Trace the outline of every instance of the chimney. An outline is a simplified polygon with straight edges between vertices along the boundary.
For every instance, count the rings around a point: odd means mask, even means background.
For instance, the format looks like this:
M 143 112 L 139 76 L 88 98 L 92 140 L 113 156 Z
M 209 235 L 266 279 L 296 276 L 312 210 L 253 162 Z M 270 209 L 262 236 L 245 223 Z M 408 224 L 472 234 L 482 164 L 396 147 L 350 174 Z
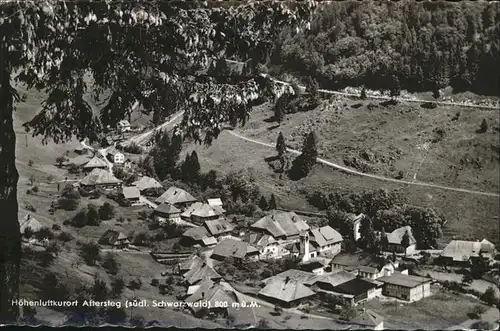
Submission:
M 288 275 L 285 280 L 285 283 L 288 283 L 290 281 L 290 277 Z
M 205 292 L 202 292 L 201 294 L 203 299 L 205 296 Z
M 27 216 L 27 220 L 28 220 L 32 217 L 31 216 L 29 213 Z

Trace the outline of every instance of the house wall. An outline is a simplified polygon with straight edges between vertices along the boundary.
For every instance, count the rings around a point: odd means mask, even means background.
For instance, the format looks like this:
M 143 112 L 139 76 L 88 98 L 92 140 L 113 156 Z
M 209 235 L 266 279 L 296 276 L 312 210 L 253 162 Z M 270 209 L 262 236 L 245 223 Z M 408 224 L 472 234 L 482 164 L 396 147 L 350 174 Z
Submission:
M 330 244 L 323 246 L 316 247 L 318 248 L 316 249 L 320 252 L 318 253 L 329 252 L 335 254 L 336 254 L 340 253 L 341 249 L 341 244 L 339 243 L 333 243 L 335 244 Z
M 116 163 L 123 164 L 125 160 L 124 154 L 120 153 L 115 153 L 117 154 L 114 154 L 113 162 Z
M 384 330 L 384 325 L 383 321 L 381 322 L 376 326 L 375 325 L 374 330 Z
M 385 295 L 394 297 L 411 302 L 420 300 L 430 295 L 431 295 L 430 286 L 429 282 L 417 286 L 413 288 L 406 287 L 392 284 L 385 284 L 383 290 L 383 294 Z
M 396 244 L 389 244 L 387 248 L 387 252 L 393 252 L 401 254 L 405 254 L 410 255 L 415 253 L 416 249 L 416 244 L 411 245 L 406 248 L 406 251 L 404 247 L 404 246 Z

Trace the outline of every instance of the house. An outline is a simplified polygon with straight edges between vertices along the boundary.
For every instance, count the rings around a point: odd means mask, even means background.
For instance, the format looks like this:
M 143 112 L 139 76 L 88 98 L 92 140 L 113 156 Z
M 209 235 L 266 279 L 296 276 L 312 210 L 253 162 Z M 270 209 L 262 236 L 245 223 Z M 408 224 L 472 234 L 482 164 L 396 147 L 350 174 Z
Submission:
M 258 325 L 258 321 L 254 307 L 249 307 L 249 305 L 245 306 L 241 304 L 239 305 L 235 305 L 235 307 L 231 306 L 228 307 L 228 314 L 234 318 L 232 324 L 232 328 L 241 329 L 247 329 L 254 328 Z M 238 292 L 234 292 L 239 302 L 246 302 L 245 298 L 240 298 L 240 294 Z
M 340 253 L 333 258 L 331 262 L 331 267 L 332 271 L 338 269 L 352 272 L 361 277 L 371 279 L 376 279 L 383 276 L 390 275 L 395 271 L 399 264 L 388 261 L 383 258 L 377 257 L 371 254 L 362 252 L 353 254 L 345 253 Z
M 20 233 L 23 235 L 28 228 L 32 231 L 30 232 L 35 232 L 39 231 L 42 227 L 41 223 L 29 214 L 26 214 L 24 218 L 19 220 L 20 228 Z
M 432 279 L 428 278 L 410 275 L 406 275 L 399 273 L 394 273 L 393 275 L 381 277 L 377 280 L 384 283 L 382 294 L 392 297 L 411 302 L 421 300 L 421 299 L 431 295 L 430 286 Z
M 211 257 L 214 259 L 222 260 L 228 258 L 243 259 L 247 258 L 253 260 L 257 260 L 259 256 L 259 250 L 251 245 L 243 241 L 232 239 L 224 239 L 217 244 L 213 250 Z
M 344 282 L 332 288 L 332 292 L 339 294 L 345 298 L 349 298 L 350 304 L 354 306 L 362 302 L 371 300 L 378 295 L 382 294 L 382 287 L 383 283 L 375 281 L 368 279 L 356 277 L 346 282 Z
M 258 233 L 248 233 L 243 236 L 243 240 L 258 249 L 260 254 L 259 259 L 263 260 L 280 258 L 290 253 L 286 249 L 282 248 L 277 240 L 275 240 L 272 236 L 268 234 Z
M 294 212 L 272 211 L 270 214 L 262 218 L 250 226 L 254 231 L 268 233 L 276 239 L 280 239 L 288 241 L 299 241 L 301 232 L 309 230 L 309 226 Z
M 315 277 L 310 283 L 312 285 L 324 291 L 334 291 L 335 288 L 341 284 L 345 283 L 356 278 L 356 277 L 353 273 L 347 272 L 343 270 L 336 270 L 336 272 Z
M 481 250 L 481 243 L 473 241 L 453 240 L 443 249 L 439 259 L 442 263 L 449 265 L 466 266 L 471 262 L 471 259 L 478 258 Z
M 484 257 L 488 259 L 493 259 L 496 253 L 495 245 L 486 239 L 483 239 L 480 243 L 481 245 L 480 254 Z
M 208 220 L 204 221 L 204 225 L 212 236 L 218 238 L 223 238 L 228 235 L 234 230 L 234 226 L 225 219 L 224 218 L 220 218 L 218 219 L 212 220 Z
M 417 242 L 413 235 L 411 226 L 405 226 L 396 229 L 390 233 L 387 233 L 388 246 L 386 251 L 390 252 L 401 253 L 408 255 L 415 253 L 416 247 Z M 403 238 L 407 233 L 409 237 L 409 245 L 406 247 L 402 244 Z
M 317 256 L 306 261 L 302 261 L 299 265 L 300 269 L 312 272 L 313 273 L 319 275 L 323 275 L 328 268 L 330 264 L 332 259 L 322 256 Z
M 222 213 L 209 205 L 205 203 L 197 202 L 188 207 L 181 215 L 181 219 L 189 220 L 196 224 L 201 224 L 205 221 L 210 220 L 214 220 L 219 219 L 222 215 Z
M 185 283 L 189 285 L 193 285 L 197 284 L 202 281 L 208 279 L 215 281 L 220 281 L 222 278 L 214 269 L 207 265 L 205 261 L 200 262 L 196 262 L 190 270 L 183 274 L 183 279 Z
M 233 306 L 233 302 L 239 304 L 238 298 L 234 292 L 226 289 L 219 284 L 214 282 L 210 279 L 206 279 L 201 283 L 194 293 L 185 298 L 184 300 L 189 308 L 195 316 L 200 317 L 207 314 L 220 317 L 227 317 L 229 313 L 227 308 Z
M 314 247 L 318 254 L 328 254 L 329 256 L 333 256 L 337 254 L 341 251 L 341 244 L 343 240 L 342 236 L 335 230 L 329 226 L 323 226 L 323 227 L 312 229 L 310 231 L 310 242 Z
M 153 211 L 153 215 L 155 222 L 159 223 L 160 225 L 164 225 L 168 223 L 169 222 L 180 222 L 181 219 L 180 216 L 181 211 L 179 209 L 172 205 L 167 203 L 162 203 Z
M 283 278 L 283 279 L 287 278 L 291 280 L 299 282 L 305 285 L 310 286 L 314 284 L 318 280 L 320 276 L 318 276 L 313 273 L 297 269 L 289 269 L 285 271 L 273 276 L 267 278 L 261 281 L 265 286 L 274 279 L 277 278 Z
M 349 329 L 365 329 L 380 330 L 384 330 L 384 321 L 383 317 L 376 313 L 368 309 L 363 308 L 361 313 L 359 313 L 352 319 L 348 322 L 352 327 Z
M 106 150 L 107 154 L 107 159 L 117 165 L 123 165 L 125 162 L 125 155 L 114 146 L 111 147 Z
M 223 204 L 220 198 L 214 198 L 212 199 L 207 199 L 207 201 L 208 205 L 212 207 L 214 209 L 221 214 L 223 214 L 226 212 L 224 208 L 223 209 Z
M 95 169 L 108 169 L 108 166 L 106 162 L 96 156 L 95 155 L 92 159 L 83 165 L 83 171 L 85 172 L 89 172 L 94 170 Z
M 139 205 L 141 204 L 140 199 L 140 191 L 134 186 L 124 186 L 122 189 L 122 194 L 124 198 L 125 199 L 129 201 L 132 205 Z
M 296 306 L 307 299 L 314 297 L 316 293 L 309 288 L 300 281 L 294 280 L 289 277 L 273 277 L 266 283 L 265 287 L 258 292 L 258 295 L 263 298 L 272 303 L 280 305 L 284 307 L 289 307 Z
M 138 188 L 140 192 L 142 192 L 149 189 L 160 189 L 164 187 L 155 179 L 147 176 L 143 176 L 138 180 L 132 183 L 132 184 Z
M 126 120 L 120 120 L 118 124 L 118 126 L 121 132 L 127 132 L 131 130 L 131 124 Z
M 99 241 L 99 244 L 104 245 L 108 245 L 113 246 L 117 248 L 123 248 L 127 247 L 130 243 L 126 235 L 123 234 L 123 233 L 112 230 L 107 230 L 101 237 Z
M 100 169 L 94 169 L 80 182 L 81 186 L 92 187 L 101 187 L 105 189 L 111 189 L 121 187 L 122 181 L 118 179 L 113 175 L 106 170 Z
M 164 203 L 168 203 L 173 205 L 182 210 L 198 200 L 184 190 L 173 186 L 168 189 L 159 197 L 154 202 L 158 204 Z
M 197 265 L 201 265 L 204 262 L 202 258 L 195 254 L 193 254 L 188 258 L 181 262 L 177 264 L 176 270 L 179 275 L 183 275 L 184 274 L 193 268 Z
M 217 245 L 217 239 L 211 235 L 205 226 L 197 226 L 187 230 L 183 233 L 181 238 L 186 246 L 193 246 L 198 245 L 204 247 L 209 247 Z

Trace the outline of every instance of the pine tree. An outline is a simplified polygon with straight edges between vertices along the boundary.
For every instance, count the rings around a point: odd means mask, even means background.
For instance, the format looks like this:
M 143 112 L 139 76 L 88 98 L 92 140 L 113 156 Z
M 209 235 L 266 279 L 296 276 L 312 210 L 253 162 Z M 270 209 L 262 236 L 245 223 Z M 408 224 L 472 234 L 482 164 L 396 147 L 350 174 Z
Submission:
M 307 176 L 313 167 L 316 163 L 318 154 L 316 144 L 316 138 L 315 133 L 311 131 L 307 136 L 304 141 L 301 154 L 295 158 L 292 164 L 289 175 L 290 175 L 290 178 L 296 180 Z
M 366 249 L 370 249 L 374 247 L 376 240 L 375 233 L 372 224 L 371 220 L 369 218 L 365 217 L 361 222 L 360 231 L 360 236 L 359 243 L 362 248 Z
M 278 136 L 276 146 L 276 150 L 278 153 L 278 155 L 280 158 L 285 154 L 286 150 L 286 144 L 285 139 L 281 131 Z
M 274 118 L 276 122 L 281 123 L 283 120 L 285 115 L 285 111 L 284 106 L 282 102 L 280 102 L 281 97 L 277 102 L 274 108 Z
M 405 248 L 405 257 L 406 255 L 406 251 L 410 244 L 410 235 L 408 231 L 408 229 L 403 236 L 401 241 L 401 245 Z
M 262 195 L 259 201 L 258 205 L 261 210 L 265 210 L 264 211 L 269 209 L 269 206 L 267 201 L 265 197 L 263 196 Z
M 192 177 L 200 175 L 199 174 L 201 169 L 198 157 L 196 151 L 193 150 L 191 154 L 190 169 Z
M 383 251 L 386 251 L 388 248 L 389 243 L 388 240 L 387 233 L 386 233 L 384 228 L 382 228 L 380 239 L 381 247 Z
M 269 210 L 275 210 L 277 208 L 277 204 L 276 199 L 274 194 L 271 194 L 271 196 L 269 200 L 268 207 Z

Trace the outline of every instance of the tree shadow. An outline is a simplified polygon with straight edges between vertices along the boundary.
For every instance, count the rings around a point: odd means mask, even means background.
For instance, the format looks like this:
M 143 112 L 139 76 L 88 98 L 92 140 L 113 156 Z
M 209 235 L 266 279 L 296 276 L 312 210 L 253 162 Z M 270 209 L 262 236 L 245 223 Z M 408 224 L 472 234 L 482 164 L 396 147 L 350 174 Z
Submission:
M 278 125 L 274 125 L 267 128 L 268 131 L 271 131 L 275 129 L 280 127 L 280 124 L 276 124 Z
M 421 104 L 420 107 L 427 109 L 433 109 L 437 108 L 437 104 L 434 102 L 425 102 Z
M 271 116 L 263 120 L 264 122 L 268 123 L 272 123 L 276 121 L 276 119 L 274 115 L 272 116 Z
M 353 105 L 352 104 L 351 108 L 356 109 L 360 108 L 363 104 L 361 103 L 357 103 Z

